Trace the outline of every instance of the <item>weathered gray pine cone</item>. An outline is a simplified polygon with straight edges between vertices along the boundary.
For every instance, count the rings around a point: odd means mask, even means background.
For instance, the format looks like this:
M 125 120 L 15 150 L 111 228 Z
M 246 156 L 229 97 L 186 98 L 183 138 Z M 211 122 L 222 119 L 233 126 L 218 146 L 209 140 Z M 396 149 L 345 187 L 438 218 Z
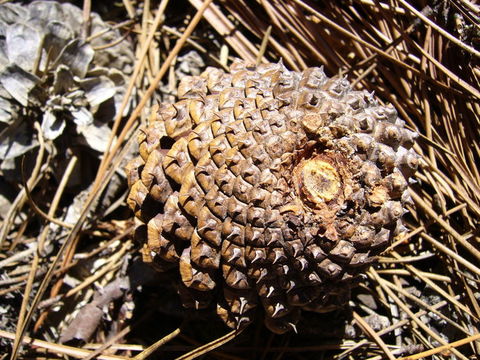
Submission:
M 407 180 L 415 171 L 419 157 L 411 150 L 416 134 L 406 129 L 392 107 L 379 106 L 370 93 L 352 90 L 346 79 L 328 78 L 320 68 L 310 68 L 300 73 L 289 71 L 281 64 L 267 64 L 256 67 L 235 61 L 228 73 L 209 67 L 201 76 L 184 78 L 178 88 L 179 101 L 174 104 L 162 104 L 152 115 L 150 123 L 139 138 L 140 156 L 127 165 L 130 190 L 128 203 L 142 224 L 137 230 L 137 236 L 143 244 L 144 259 L 158 265 L 160 269 L 177 267 L 180 277 L 178 287 L 184 306 L 197 308 L 216 307 L 218 314 L 229 327 L 238 328 L 251 322 L 255 307 L 262 306 L 265 314 L 265 323 L 272 332 L 281 333 L 294 329 L 302 310 L 327 312 L 345 304 L 358 274 L 375 260 L 375 256 L 385 249 L 396 235 L 404 231 L 401 219 L 408 199 Z
M 128 74 L 132 72 L 134 57 L 129 40 L 118 42 L 122 34 L 107 25 L 97 13 L 91 13 L 89 32 L 94 36 L 88 42 L 82 35 L 83 27 L 83 13 L 81 9 L 71 4 L 52 1 L 34 1 L 27 4 L 11 3 L 0 5 L 0 171 L 16 168 L 14 161 L 26 152 L 40 145 L 32 126 L 35 121 L 39 121 L 45 140 L 55 140 L 63 135 L 69 143 L 81 144 L 99 152 L 105 150 L 111 130 L 109 124 L 119 109 L 127 87 Z M 72 131 L 77 135 L 72 139 Z

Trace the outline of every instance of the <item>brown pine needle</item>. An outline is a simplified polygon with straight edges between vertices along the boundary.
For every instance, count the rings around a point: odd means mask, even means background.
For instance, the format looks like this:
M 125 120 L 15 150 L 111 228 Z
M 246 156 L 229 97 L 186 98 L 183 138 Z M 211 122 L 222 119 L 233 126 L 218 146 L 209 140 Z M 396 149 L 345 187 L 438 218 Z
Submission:
M 37 347 L 51 352 L 55 354 L 61 354 L 73 357 L 74 358 L 81 359 L 93 353 L 92 351 L 78 348 L 76 347 L 53 343 L 41 340 L 35 339 L 26 336 L 22 338 L 22 343 L 31 347 Z M 97 359 L 102 360 L 128 360 L 128 358 L 120 356 L 112 355 L 98 355 Z M 0 330 L 0 337 L 2 337 L 13 340 L 16 338 L 15 334 L 2 330 Z
M 174 360 L 192 360 L 209 352 L 219 347 L 232 340 L 240 334 L 242 333 L 245 328 L 243 328 L 238 330 L 234 330 L 219 338 L 209 343 L 199 347 L 186 354 L 179 357 Z
M 100 30 L 95 27 L 93 11 L 101 8 L 96 3 L 86 0 L 84 4 L 82 36 L 98 51 L 119 43 L 131 45 L 136 58 L 128 66 L 129 77 L 122 103 L 109 127 L 113 130 L 101 162 L 86 160 L 83 150 L 66 151 L 55 141 L 43 141 L 39 120 L 35 119 L 40 146 L 26 156 L 26 164 L 34 163 L 32 175 L 23 181 L 20 176 L 2 222 L 0 233 L 0 297 L 19 296 L 24 298 L 5 316 L 8 324 L 18 324 L 17 334 L 0 330 L 2 341 L 12 341 L 14 353 L 22 345 L 32 358 L 49 357 L 127 359 L 113 354 L 126 354 L 135 359 L 163 356 L 163 352 L 181 351 L 183 360 L 204 356 L 230 360 L 254 357 L 331 357 L 338 360 L 350 358 L 413 360 L 434 357 L 474 358 L 479 355 L 480 339 L 473 329 L 479 328 L 480 248 L 480 154 L 479 51 L 477 47 L 479 6 L 470 0 L 451 0 L 446 6 L 402 0 L 395 3 L 382 0 L 359 0 L 332 2 L 297 0 L 221 0 L 209 5 L 203 0 L 189 0 L 179 13 L 175 1 L 139 2 L 123 0 L 112 5 L 108 26 Z M 125 184 L 112 203 L 104 202 L 117 178 L 139 131 L 137 125 L 157 111 L 155 105 L 159 99 L 174 98 L 181 67 L 187 64 L 190 70 L 204 70 L 179 57 L 189 52 L 200 56 L 206 66 L 226 67 L 237 55 L 257 63 L 282 60 L 287 68 L 297 71 L 313 66 L 323 66 L 328 75 L 347 76 L 355 90 L 373 92 L 380 105 L 391 103 L 410 129 L 419 133 L 414 149 L 421 157 L 415 184 L 411 184 L 413 204 L 407 205 L 406 226 L 410 231 L 404 236 L 397 236 L 375 267 L 352 293 L 353 322 L 363 326 L 352 339 L 339 338 L 331 343 L 323 343 L 323 338 L 304 333 L 281 336 L 268 333 L 264 327 L 253 324 L 235 344 L 225 344 L 239 335 L 233 332 L 201 347 L 203 335 L 196 332 L 197 320 L 191 322 L 188 329 L 176 330 L 147 349 L 140 344 L 119 344 L 126 333 L 138 340 L 137 327 L 121 316 L 116 320 L 109 311 L 90 339 L 101 343 L 77 348 L 40 340 L 48 328 L 60 333 L 68 327 L 80 304 L 88 302 L 116 277 L 132 269 L 132 261 L 138 254 L 131 236 L 135 226 L 125 206 Z M 88 166 L 96 183 L 78 184 L 76 175 Z M 38 56 L 33 68 L 37 76 L 42 77 L 42 65 L 56 61 L 48 56 Z M 62 216 L 72 211 L 82 212 L 74 226 L 62 222 Z M 26 336 L 32 316 L 40 310 L 34 329 L 36 340 Z M 73 185 L 93 189 L 86 200 L 80 197 Z M 78 162 L 69 181 L 64 166 L 76 158 Z M 53 194 L 59 195 L 66 189 L 57 211 Z M 37 252 L 43 245 L 48 249 L 41 258 Z M 378 316 L 381 320 L 376 328 L 370 321 Z M 299 324 L 310 321 L 307 311 Z M 130 297 L 122 306 L 133 307 Z M 88 272 L 91 263 L 95 263 L 95 273 Z M 63 154 L 60 168 L 57 154 Z M 88 271 L 77 278 L 78 270 Z
M 379 335 L 374 331 L 362 317 L 355 312 L 353 312 L 353 316 L 355 320 L 362 330 L 366 332 L 367 335 L 371 337 L 374 342 L 379 346 L 387 357 L 387 358 L 391 360 L 395 360 L 395 357 L 391 352 L 388 347 L 383 341 Z
M 172 332 L 156 342 L 140 353 L 133 358 L 133 360 L 143 360 L 145 359 L 152 354 L 161 347 L 174 338 L 180 334 L 181 330 L 182 329 L 178 328 Z
M 256 65 L 258 66 L 261 62 L 266 50 L 270 36 L 272 28 L 273 27 L 269 26 L 266 31 L 259 50 L 256 61 Z
M 444 353 L 445 356 L 448 356 L 448 354 L 451 350 L 463 345 L 476 341 L 480 339 L 480 334 L 476 334 L 465 338 L 433 349 L 405 357 L 398 358 L 397 360 L 416 360 L 424 358 L 441 353 Z
M 55 218 L 49 215 L 39 208 L 32 197 L 29 187 L 24 175 L 25 174 L 23 170 L 24 166 L 24 158 L 23 156 L 21 165 L 22 171 L 22 181 L 27 199 L 31 207 L 39 216 L 48 221 L 55 224 L 68 229 L 72 229 L 73 225 L 62 221 Z M 71 173 L 76 162 L 77 157 L 73 157 L 71 162 L 70 162 L 66 172 L 69 174 Z M 64 189 L 65 185 L 65 181 L 70 177 L 64 175 L 60 188 Z

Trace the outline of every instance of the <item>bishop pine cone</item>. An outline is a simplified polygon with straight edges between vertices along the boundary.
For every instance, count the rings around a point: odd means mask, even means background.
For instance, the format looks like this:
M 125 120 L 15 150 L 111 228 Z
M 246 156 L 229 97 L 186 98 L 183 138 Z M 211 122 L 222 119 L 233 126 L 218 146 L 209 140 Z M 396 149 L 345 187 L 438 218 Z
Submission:
M 416 134 L 406 129 L 393 108 L 378 105 L 370 92 L 352 90 L 347 80 L 340 78 L 328 78 L 320 68 L 310 68 L 302 72 L 290 72 L 281 64 L 267 64 L 256 67 L 237 61 L 232 65 L 229 73 L 210 67 L 201 75 L 182 79 L 178 91 L 179 101 L 174 104 L 162 104 L 152 115 L 149 126 L 139 135 L 140 155 L 127 166 L 130 190 L 128 203 L 141 223 L 136 233 L 143 245 L 143 257 L 161 269 L 178 268 L 178 290 L 184 306 L 196 308 L 215 307 L 218 314 L 229 327 L 238 328 L 251 322 L 256 307 L 263 307 L 267 327 L 276 334 L 294 329 L 302 310 L 326 312 L 345 304 L 359 273 L 374 261 L 376 256 L 388 246 L 393 238 L 404 230 L 401 219 L 408 199 L 407 180 L 415 171 L 419 157 L 411 150 Z

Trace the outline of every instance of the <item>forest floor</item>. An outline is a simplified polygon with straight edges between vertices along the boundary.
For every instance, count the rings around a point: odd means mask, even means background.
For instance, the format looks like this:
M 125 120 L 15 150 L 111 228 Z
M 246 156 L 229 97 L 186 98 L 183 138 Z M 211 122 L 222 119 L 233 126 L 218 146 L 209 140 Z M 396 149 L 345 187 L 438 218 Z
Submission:
M 93 46 L 88 48 L 104 55 L 102 71 L 92 72 L 94 62 L 83 47 L 76 48 L 75 77 L 49 67 L 48 54 L 36 62 L 24 55 L 36 48 L 37 29 L 32 33 L 29 26 L 12 26 L 29 18 L 11 4 L 27 9 L 29 2 L 0 1 L 0 119 L 0 359 L 192 359 L 198 357 L 217 359 L 473 359 L 480 358 L 480 170 L 480 67 L 480 9 L 475 0 L 428 1 L 386 0 L 351 0 L 329 1 L 299 0 L 149 0 L 73 1 L 81 10 L 59 20 L 58 34 L 78 22 L 77 36 Z M 348 308 L 325 314 L 304 313 L 299 333 L 271 334 L 260 319 L 241 331 L 231 331 L 214 314 L 184 310 L 167 274 L 158 273 L 142 262 L 138 245 L 133 239 L 134 219 L 126 203 L 127 181 L 123 168 L 138 150 L 135 139 L 155 104 L 174 101 L 179 78 L 200 74 L 208 65 L 226 69 L 236 57 L 254 63 L 283 61 L 286 67 L 297 72 L 312 66 L 323 66 L 326 75 L 346 77 L 355 89 L 372 92 L 381 104 L 392 104 L 408 128 L 420 134 L 413 149 L 420 155 L 419 168 L 410 187 L 412 202 L 404 219 L 408 234 L 396 240 L 368 270 L 364 280 L 353 292 Z M 76 92 L 71 95 L 73 123 L 64 124 L 57 116 L 49 124 L 44 114 L 63 96 L 53 88 L 65 86 L 68 81 L 76 83 L 91 106 L 83 108 L 74 102 Z M 84 131 L 84 117 L 103 118 L 102 122 Z M 93 103 L 104 104 L 115 103 L 116 116 L 98 104 L 93 115 Z M 103 19 L 103 31 L 91 20 L 95 12 Z M 23 46 L 16 49 L 7 46 L 15 35 Z M 13 97 L 9 79 L 22 84 Z M 24 73 L 30 60 L 35 78 Z M 93 85 L 81 77 L 103 79 Z M 44 92 L 33 99 L 34 88 Z M 70 107 L 63 99 L 57 106 Z

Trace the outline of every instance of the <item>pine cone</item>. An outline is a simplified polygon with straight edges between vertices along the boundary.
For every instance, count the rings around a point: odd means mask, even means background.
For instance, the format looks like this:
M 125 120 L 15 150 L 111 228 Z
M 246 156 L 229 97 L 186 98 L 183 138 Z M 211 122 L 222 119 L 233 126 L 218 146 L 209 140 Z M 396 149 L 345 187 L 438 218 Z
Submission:
M 63 141 L 70 146 L 82 145 L 99 152 L 105 151 L 111 129 L 109 125 L 120 106 L 127 88 L 128 74 L 132 72 L 134 57 L 129 40 L 119 41 L 120 33 L 104 22 L 98 14 L 90 13 L 90 33 L 96 35 L 87 43 L 81 34 L 84 29 L 82 9 L 71 4 L 52 1 L 33 1 L 25 4 L 13 3 L 0 4 L 0 134 L 0 174 L 7 175 L 10 182 L 16 183 L 20 175 L 19 160 L 22 155 L 40 145 L 34 129 L 34 122 L 40 122 L 44 140 L 56 140 L 56 146 Z M 58 154 L 70 152 L 60 148 L 52 152 Z
M 370 93 L 352 90 L 347 80 L 327 77 L 321 68 L 310 68 L 300 73 L 288 71 L 282 64 L 267 64 L 256 67 L 238 61 L 232 65 L 229 73 L 210 67 L 201 76 L 183 78 L 179 86 L 177 104 L 163 104 L 152 114 L 149 125 L 139 137 L 140 156 L 127 165 L 130 190 L 127 202 L 141 222 L 136 235 L 143 244 L 143 256 L 161 269 L 176 267 L 179 271 L 179 290 L 184 306 L 197 308 L 216 307 L 218 314 L 229 327 L 238 328 L 251 322 L 255 307 L 263 306 L 266 326 L 277 334 L 294 329 L 302 310 L 327 312 L 345 304 L 359 273 L 372 263 L 377 255 L 387 247 L 395 236 L 404 231 L 401 219 L 408 199 L 407 180 L 415 171 L 419 157 L 411 150 L 416 134 L 406 129 L 393 108 L 378 105 Z

